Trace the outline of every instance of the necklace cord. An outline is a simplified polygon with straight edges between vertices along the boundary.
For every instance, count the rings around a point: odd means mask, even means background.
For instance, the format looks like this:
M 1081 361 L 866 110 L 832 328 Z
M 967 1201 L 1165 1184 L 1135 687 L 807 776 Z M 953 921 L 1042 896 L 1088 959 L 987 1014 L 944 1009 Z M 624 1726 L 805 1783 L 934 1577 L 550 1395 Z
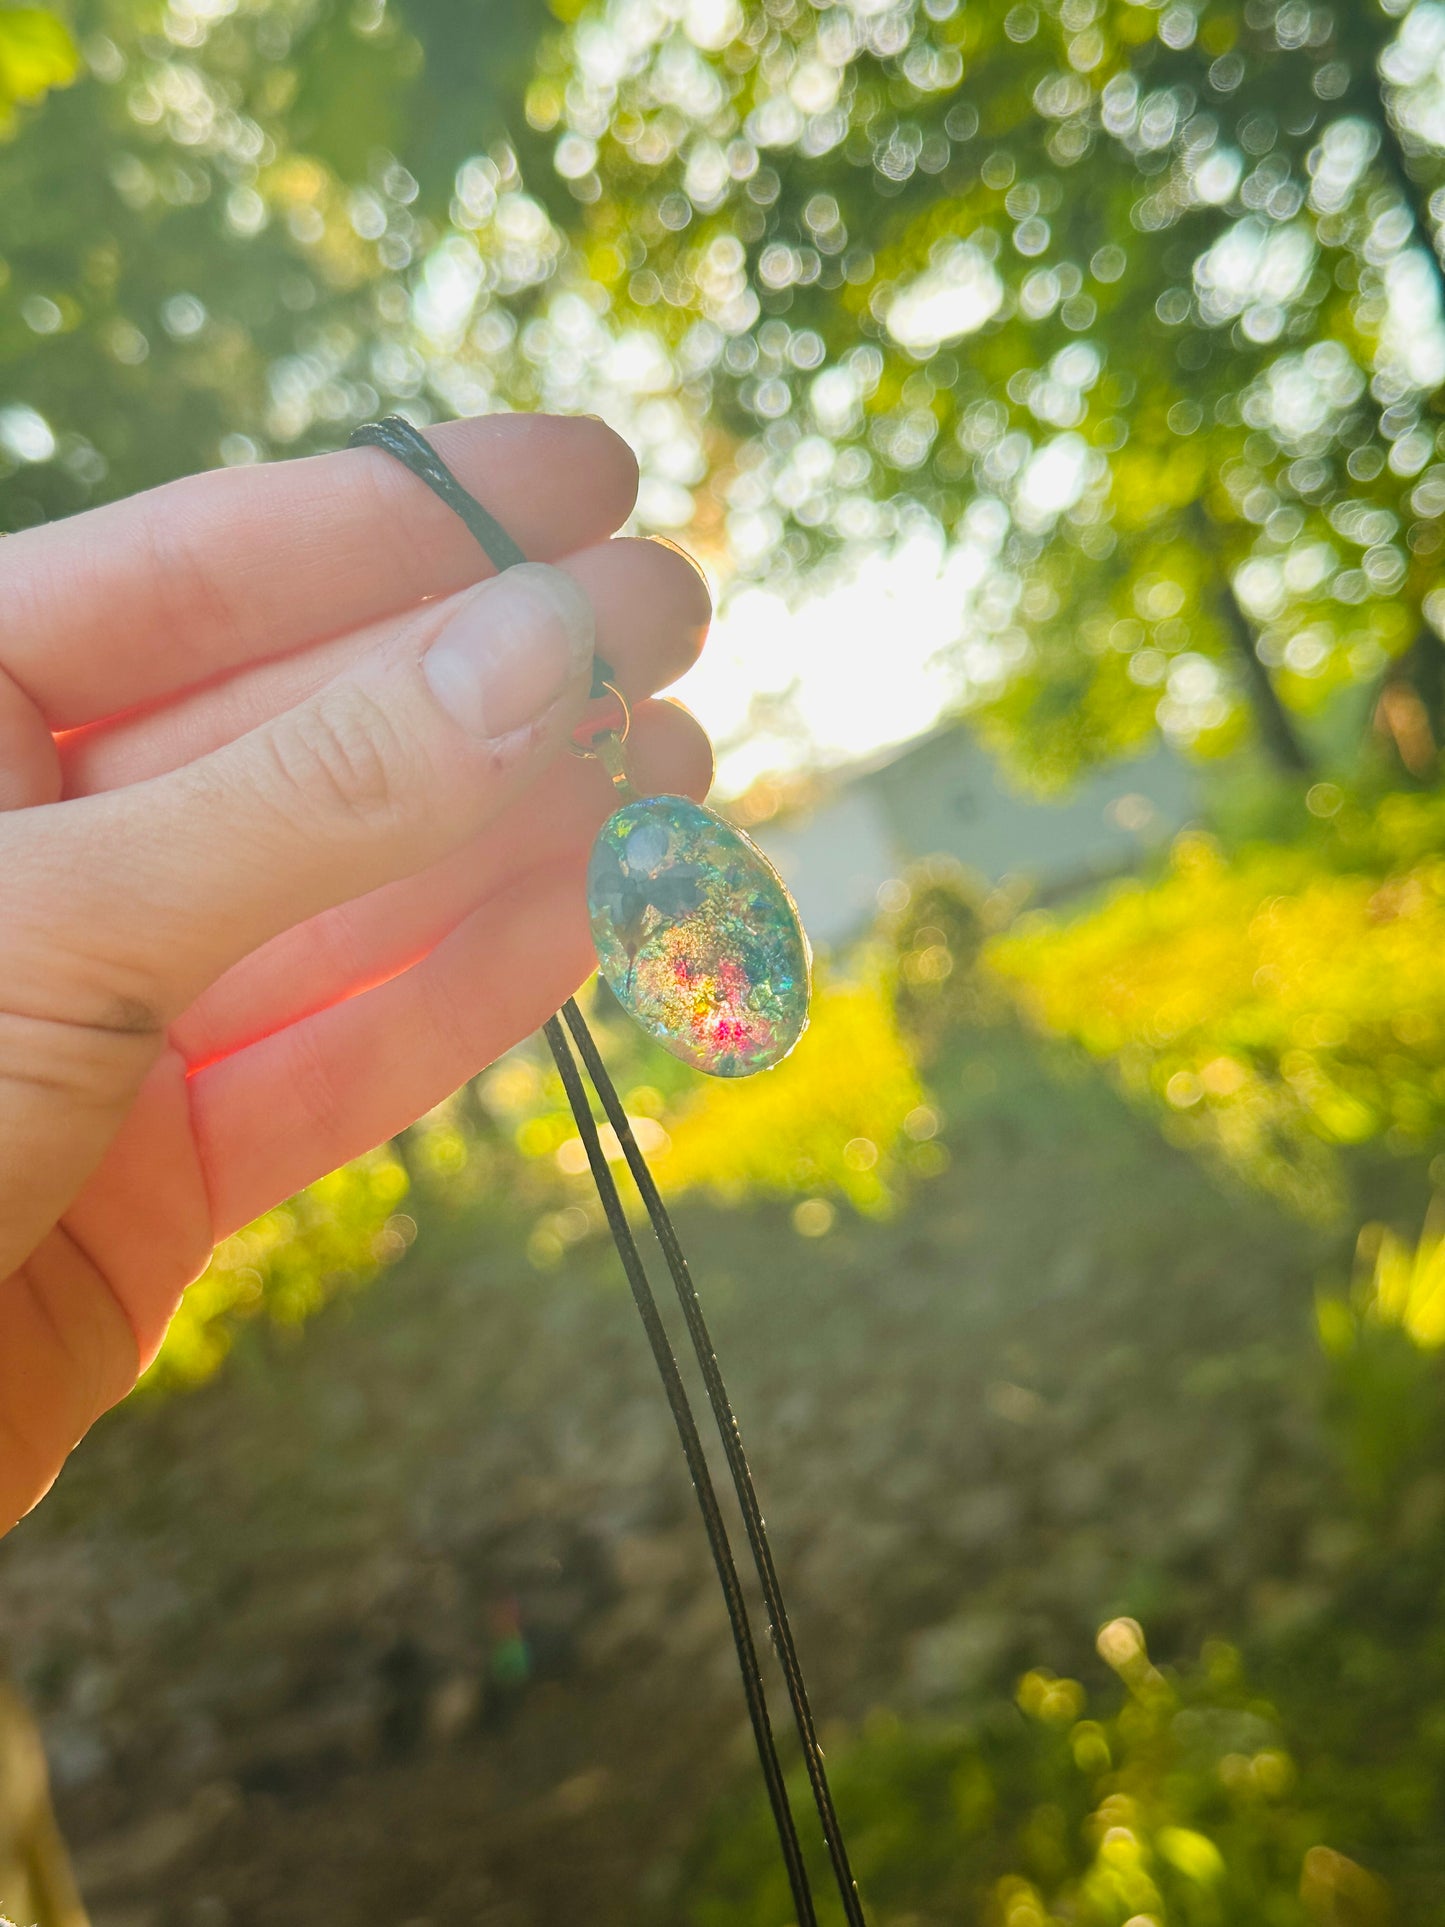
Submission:
M 681 1374 L 605 1154 L 578 1068 L 559 1020 L 555 1016 L 543 1027 L 577 1123 L 597 1189 L 659 1372 L 691 1476 L 723 1594 L 739 1662 L 746 1702 L 800 1927 L 816 1927 L 816 1914 L 768 1713 L 765 1692 L 746 1607 L 717 1496 Z
M 867 1927 L 828 1780 L 805 1682 L 760 1505 L 737 1422 L 687 1260 L 666 1207 L 594 1039 L 575 1000 L 570 998 L 561 1011 L 620 1145 L 669 1270 L 687 1326 L 730 1471 L 771 1626 L 774 1648 L 783 1672 L 814 1800 L 849 1927 Z
M 706 1320 L 678 1236 L 581 1010 L 571 998 L 561 1012 L 626 1160 L 674 1285 L 725 1453 L 767 1612 L 775 1652 L 782 1670 L 810 1785 L 848 1927 L 867 1927 L 827 1777 L 810 1704 L 760 1505 Z M 755 1645 L 725 1525 L 681 1374 L 601 1143 L 584 1084 L 561 1022 L 554 1016 L 543 1029 L 573 1112 L 607 1221 L 646 1333 L 681 1442 L 726 1604 L 750 1718 L 797 1915 L 797 1927 L 815 1927 L 816 1915 L 773 1735 Z M 526 559 L 520 547 L 462 485 L 419 432 L 399 416 L 357 428 L 350 445 L 375 445 L 399 460 L 459 516 L 499 570 Z M 600 660 L 594 672 L 593 695 L 603 694 L 614 673 Z
M 469 493 L 421 433 L 402 417 L 391 416 L 358 426 L 348 438 L 348 447 L 375 446 L 399 461 L 459 517 L 499 572 L 528 560 L 524 551 L 489 511 Z M 595 656 L 591 697 L 600 700 L 613 686 L 615 671 L 601 658 Z

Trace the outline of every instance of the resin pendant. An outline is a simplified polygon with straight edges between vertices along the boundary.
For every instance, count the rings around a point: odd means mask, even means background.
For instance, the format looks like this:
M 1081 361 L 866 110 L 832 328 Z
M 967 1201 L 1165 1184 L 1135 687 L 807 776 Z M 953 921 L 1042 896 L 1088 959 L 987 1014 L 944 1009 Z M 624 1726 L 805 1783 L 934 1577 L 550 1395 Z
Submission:
M 714 812 L 683 797 L 662 795 L 628 801 L 605 822 L 592 849 L 587 878 L 588 908 L 602 975 L 628 1013 L 674 1056 L 713 1076 L 742 1077 L 773 1067 L 793 1049 L 807 1024 L 811 954 L 795 905 L 781 878 L 753 841 Z

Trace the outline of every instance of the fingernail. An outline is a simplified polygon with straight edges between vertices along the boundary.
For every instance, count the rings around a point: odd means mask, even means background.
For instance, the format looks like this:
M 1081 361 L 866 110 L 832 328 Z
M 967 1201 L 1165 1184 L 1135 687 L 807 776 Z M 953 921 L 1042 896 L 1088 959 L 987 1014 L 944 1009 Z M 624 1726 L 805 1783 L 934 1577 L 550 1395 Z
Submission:
M 452 618 L 424 657 L 423 672 L 440 706 L 469 734 L 482 739 L 497 739 L 539 718 L 587 669 L 593 653 L 594 617 L 588 597 L 570 576 L 545 564 L 518 564 L 477 589 Z

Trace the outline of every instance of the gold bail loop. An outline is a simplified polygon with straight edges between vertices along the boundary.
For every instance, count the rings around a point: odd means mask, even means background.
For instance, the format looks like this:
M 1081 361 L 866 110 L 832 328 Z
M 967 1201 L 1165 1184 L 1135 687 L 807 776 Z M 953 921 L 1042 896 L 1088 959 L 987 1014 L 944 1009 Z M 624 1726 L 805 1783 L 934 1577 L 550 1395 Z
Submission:
M 624 757 L 621 737 L 615 731 L 607 731 L 595 741 L 593 754 L 602 764 L 615 789 L 624 801 L 634 800 L 637 794 L 631 782 Z
M 607 711 L 599 718 L 585 719 L 574 732 L 569 747 L 570 753 L 582 759 L 600 761 L 614 787 L 624 801 L 634 800 L 637 795 L 629 776 L 622 748 L 630 732 L 631 716 L 628 704 L 620 689 L 608 680 L 603 685 L 604 696 L 596 700 L 607 702 Z

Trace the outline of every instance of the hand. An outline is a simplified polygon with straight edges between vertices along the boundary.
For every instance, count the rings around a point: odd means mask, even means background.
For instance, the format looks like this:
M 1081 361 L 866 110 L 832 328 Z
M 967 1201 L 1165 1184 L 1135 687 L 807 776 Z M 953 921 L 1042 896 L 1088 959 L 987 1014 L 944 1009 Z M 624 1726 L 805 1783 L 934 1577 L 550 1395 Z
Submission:
M 628 449 L 599 422 L 497 416 L 435 430 L 438 451 L 540 562 L 496 577 L 461 523 L 402 467 L 374 448 L 209 475 L 0 542 L 0 1532 L 42 1496 L 73 1444 L 151 1360 L 180 1296 L 218 1240 L 329 1169 L 396 1132 L 552 1014 L 593 967 L 582 884 L 587 849 L 613 795 L 599 767 L 559 753 L 586 702 L 594 640 L 635 707 L 630 756 L 646 786 L 704 795 L 711 774 L 707 739 L 682 709 L 644 700 L 693 661 L 710 613 L 701 577 L 668 546 L 609 537 L 631 510 L 637 471 Z

